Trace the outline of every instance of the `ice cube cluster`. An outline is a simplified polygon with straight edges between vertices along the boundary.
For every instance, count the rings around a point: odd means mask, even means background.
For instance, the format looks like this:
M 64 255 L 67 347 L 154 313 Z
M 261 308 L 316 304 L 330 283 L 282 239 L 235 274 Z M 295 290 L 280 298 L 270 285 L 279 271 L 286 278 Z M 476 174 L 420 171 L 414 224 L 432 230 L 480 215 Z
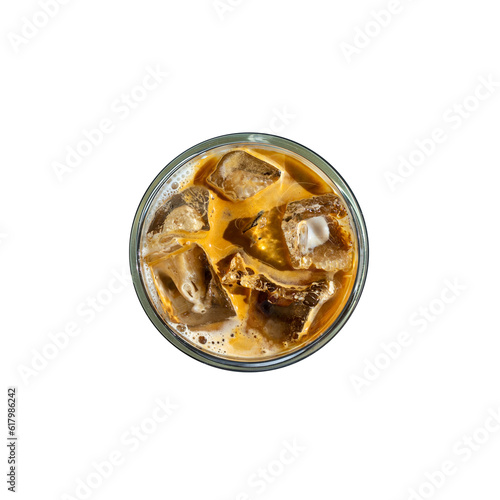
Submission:
M 228 321 L 240 332 L 254 337 L 263 336 L 269 341 L 289 344 L 307 333 L 319 310 L 337 291 L 339 284 L 335 277 L 336 272 L 351 270 L 354 257 L 354 240 L 347 209 L 340 197 L 333 192 L 285 202 L 280 194 L 286 172 L 256 156 L 239 149 L 224 154 L 201 185 L 189 185 L 179 192 L 170 196 L 156 211 L 146 231 L 146 242 L 143 260 L 151 274 L 166 317 L 172 323 L 185 326 L 194 331 L 215 331 Z M 248 216 L 234 218 L 226 222 L 214 212 L 212 202 L 217 198 L 231 204 L 248 204 Z M 262 209 L 248 201 L 258 195 L 276 200 L 276 204 Z M 211 250 L 216 243 L 218 250 L 227 250 L 224 257 L 215 261 Z M 205 344 L 207 339 L 204 333 L 199 343 Z M 214 243 L 213 234 L 219 235 L 219 240 Z

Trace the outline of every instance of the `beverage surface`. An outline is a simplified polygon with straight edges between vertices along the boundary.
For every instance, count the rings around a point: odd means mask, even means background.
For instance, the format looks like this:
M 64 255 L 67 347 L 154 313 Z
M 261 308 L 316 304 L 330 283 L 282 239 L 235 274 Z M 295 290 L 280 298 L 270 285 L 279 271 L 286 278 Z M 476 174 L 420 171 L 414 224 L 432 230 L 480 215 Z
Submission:
M 213 150 L 191 161 L 169 179 L 151 207 L 142 232 L 142 271 L 151 301 L 162 318 L 178 336 L 200 349 L 225 358 L 253 360 L 272 358 L 297 349 L 321 335 L 341 312 L 351 292 L 357 269 L 357 246 L 348 211 L 333 182 L 316 167 L 294 154 L 277 148 L 243 144 Z

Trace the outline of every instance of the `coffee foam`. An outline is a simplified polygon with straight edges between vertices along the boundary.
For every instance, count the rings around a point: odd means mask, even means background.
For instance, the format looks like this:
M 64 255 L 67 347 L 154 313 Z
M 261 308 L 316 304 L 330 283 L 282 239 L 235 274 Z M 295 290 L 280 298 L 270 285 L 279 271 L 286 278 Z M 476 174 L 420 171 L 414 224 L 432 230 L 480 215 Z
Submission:
M 224 356 L 228 358 L 240 359 L 244 357 L 249 358 L 259 358 L 263 356 L 269 357 L 282 352 L 282 348 L 278 348 L 256 331 L 250 331 L 245 334 L 241 332 L 241 321 L 237 318 L 232 318 L 219 325 L 216 331 L 205 329 L 197 329 L 196 331 L 182 324 L 175 324 L 166 318 L 166 321 L 173 330 L 180 333 L 182 337 L 186 338 L 200 349 Z M 242 352 L 242 344 L 245 344 L 245 353 Z M 203 337 L 206 341 L 204 344 L 200 341 Z

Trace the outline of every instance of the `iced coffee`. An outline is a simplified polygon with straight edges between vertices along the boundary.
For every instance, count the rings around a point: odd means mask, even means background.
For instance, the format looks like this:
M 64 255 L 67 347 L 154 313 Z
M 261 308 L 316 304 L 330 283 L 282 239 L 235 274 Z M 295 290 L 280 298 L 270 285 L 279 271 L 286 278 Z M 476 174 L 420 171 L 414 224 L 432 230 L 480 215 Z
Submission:
M 271 358 L 291 352 L 318 338 L 336 319 L 349 297 L 356 275 L 358 254 L 356 237 L 346 203 L 335 185 L 323 172 L 300 156 L 285 150 L 261 144 L 235 144 L 207 152 L 181 166 L 164 184 L 149 210 L 144 223 L 140 248 L 141 268 L 149 297 L 158 313 L 171 330 L 198 349 L 228 359 L 258 360 Z

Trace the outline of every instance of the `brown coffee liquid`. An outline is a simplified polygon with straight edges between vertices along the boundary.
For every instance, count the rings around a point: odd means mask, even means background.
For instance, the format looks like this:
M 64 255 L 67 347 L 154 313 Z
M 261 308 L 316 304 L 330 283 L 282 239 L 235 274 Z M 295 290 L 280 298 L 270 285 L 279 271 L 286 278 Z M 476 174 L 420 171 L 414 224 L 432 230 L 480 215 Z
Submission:
M 351 223 L 349 227 L 352 262 L 348 269 L 327 271 L 311 266 L 305 270 L 294 267 L 281 224 L 288 204 L 330 194 L 338 195 L 344 209 L 345 205 L 333 182 L 318 169 L 294 154 L 276 148 L 241 144 L 229 148 L 213 150 L 194 162 L 194 172 L 178 192 L 194 187 L 206 188 L 209 192 L 208 211 L 208 231 L 191 232 L 177 231 L 174 244 L 165 252 L 157 244 L 153 250 L 151 235 L 144 235 L 143 273 L 152 277 L 155 291 L 150 290 L 150 295 L 157 294 L 156 306 L 160 314 L 175 331 L 198 348 L 226 358 L 252 360 L 275 357 L 296 350 L 318 338 L 335 320 L 345 305 L 353 288 L 357 267 L 357 241 Z M 235 311 L 232 315 L 222 314 L 223 319 L 206 324 L 184 321 L 172 305 L 172 298 L 181 285 L 164 275 L 174 271 L 180 264 L 165 266 L 165 261 L 195 245 L 194 255 L 205 253 L 200 257 L 208 261 L 202 265 L 211 268 L 216 278 L 207 273 L 207 280 L 217 279 Z M 232 151 L 243 151 L 281 170 L 279 179 L 247 199 L 235 201 L 215 187 L 210 179 L 222 157 Z M 328 283 L 335 291 L 323 303 L 315 304 L 317 290 L 326 288 Z M 224 299 L 214 299 L 214 305 L 224 311 Z M 294 301 L 294 297 L 300 295 L 301 302 Z M 167 269 L 162 276 L 157 269 Z M 306 287 L 316 282 L 311 291 Z M 194 311 L 185 311 L 185 318 Z M 314 314 L 307 314 L 315 306 Z M 242 265 L 236 269 L 237 261 Z

